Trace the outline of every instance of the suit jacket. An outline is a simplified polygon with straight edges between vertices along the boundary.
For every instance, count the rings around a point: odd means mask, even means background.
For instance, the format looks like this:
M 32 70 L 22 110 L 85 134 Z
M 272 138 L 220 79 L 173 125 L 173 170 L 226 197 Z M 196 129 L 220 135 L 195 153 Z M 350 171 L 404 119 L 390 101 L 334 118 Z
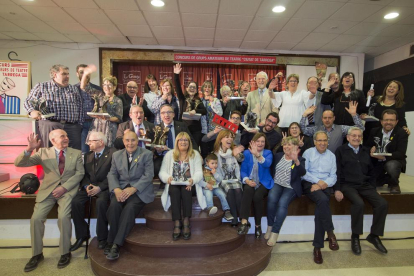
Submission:
M 306 174 L 305 164 L 305 160 L 303 157 L 299 156 L 298 158 L 301 164 L 297 167 L 293 160 L 292 163 L 291 176 L 291 180 L 290 184 L 295 192 L 296 196 L 299 197 L 302 195 L 302 190 L 301 177 Z M 278 152 L 273 155 L 273 162 L 271 166 L 271 175 L 274 179 L 276 172 L 276 167 L 279 162 L 283 157 L 284 156 L 284 152 Z
M 319 89 L 316 93 L 315 97 L 316 97 L 315 101 L 315 105 L 317 108 L 315 111 L 314 115 L 314 119 L 315 125 L 319 127 L 320 126 L 323 124 L 322 121 L 322 115 L 325 110 L 331 110 L 331 105 L 326 105 L 321 103 L 321 101 L 323 93 L 326 93 L 323 91 L 319 91 Z
M 84 187 L 86 185 L 92 184 L 100 187 L 101 191 L 104 191 L 108 189 L 108 182 L 107 175 L 111 167 L 112 154 L 117 150 L 114 148 L 105 147 L 103 152 L 97 163 L 97 167 L 95 167 L 95 152 L 91 151 L 84 155 L 84 163 L 85 173 L 84 177 L 81 182 L 81 187 Z
M 406 153 L 408 145 L 408 135 L 405 130 L 397 126 L 396 126 L 392 132 L 390 138 L 391 141 L 386 147 L 387 152 L 392 153 L 392 156 L 386 156 L 386 161 L 392 160 L 396 160 L 400 162 L 404 167 L 406 164 Z M 382 130 L 382 126 L 372 129 L 366 145 L 369 149 L 373 146 L 378 147 L 374 141 L 374 137 L 380 138 L 379 144 L 382 145 L 382 141 L 383 135 Z M 376 164 L 379 160 L 373 157 L 373 163 Z
M 186 123 L 174 120 L 174 124 L 175 138 L 181 132 L 186 132 L 190 137 L 193 147 L 193 149 L 198 150 L 197 145 L 191 133 L 190 133 Z M 159 125 L 163 131 L 164 128 L 164 123 L 162 123 Z
M 248 105 L 246 113 L 251 111 L 257 114 L 257 124 L 261 123 L 259 122 L 264 122 L 267 115 L 272 112 L 278 112 L 278 108 L 275 107 L 272 102 L 270 98 L 268 93 L 268 89 L 265 89 L 262 99 L 261 104 L 260 103 L 260 99 L 258 90 L 254 90 L 254 91 L 248 93 L 246 101 L 247 101 Z
M 240 100 L 229 100 L 225 106 L 221 100 L 222 110 L 223 108 L 223 113 L 222 117 L 228 120 L 232 111 L 236 110 L 241 112 L 242 115 L 245 115 L 247 110 L 248 106 L 240 103 Z
M 114 142 L 114 147 L 117 149 L 124 149 L 125 147 L 123 141 L 124 130 L 129 129 L 135 132 L 134 126 L 132 120 L 119 124 L 117 132 L 115 141 Z M 146 134 L 149 139 L 153 140 L 154 138 L 154 124 L 147 121 L 143 121 L 144 126 L 147 134 Z
M 109 192 L 113 192 L 115 188 L 125 189 L 128 185 L 137 189 L 136 195 L 145 203 L 149 203 L 153 201 L 155 197 L 152 180 L 154 175 L 153 156 L 151 151 L 138 147 L 132 158 L 132 162 L 128 170 L 128 157 L 125 149 L 113 153 L 111 169 L 108 174 Z
M 15 159 L 14 163 L 16 167 L 28 167 L 38 165 L 42 165 L 44 172 L 44 178 L 36 197 L 36 202 L 41 202 L 49 196 L 50 194 L 59 184 L 66 189 L 69 194 L 73 197 L 76 195 L 78 186 L 84 175 L 84 167 L 82 161 L 82 151 L 68 147 L 66 151 L 64 173 L 60 175 L 57 158 L 54 147 L 50 147 L 48 148 L 42 148 L 32 156 L 28 155 L 26 156 L 24 152 L 22 153 Z
M 259 169 L 259 177 L 260 183 L 262 183 L 267 189 L 271 189 L 274 185 L 274 181 L 271 175 L 270 174 L 270 167 L 272 163 L 273 157 L 272 153 L 270 150 L 264 149 L 263 152 L 263 156 L 265 160 L 262 164 L 258 163 Z M 240 172 L 241 178 L 244 184 L 244 178 L 249 178 L 251 174 L 253 166 L 254 166 L 253 156 L 250 152 L 249 150 L 245 150 L 244 153 L 245 158 L 243 162 L 242 163 Z

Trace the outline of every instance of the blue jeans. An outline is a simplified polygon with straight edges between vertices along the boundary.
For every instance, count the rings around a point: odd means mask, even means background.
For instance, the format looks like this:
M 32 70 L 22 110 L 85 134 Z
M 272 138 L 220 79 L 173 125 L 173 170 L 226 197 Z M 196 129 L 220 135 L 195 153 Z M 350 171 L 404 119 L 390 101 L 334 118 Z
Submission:
M 281 186 L 275 183 L 272 189 L 269 191 L 267 205 L 267 214 L 268 226 L 272 226 L 272 233 L 279 233 L 285 219 L 287 215 L 289 205 L 293 200 L 296 196 L 295 190 Z
M 89 130 L 90 126 L 92 123 L 92 121 L 84 121 L 82 128 L 81 137 L 81 147 L 82 153 L 86 153 L 90 151 L 89 146 L 90 145 L 86 144 L 86 140 Z
M 213 201 L 213 195 L 216 195 L 220 200 L 222 207 L 223 210 L 225 211 L 230 209 L 230 208 L 226 199 L 226 195 L 224 191 L 220 188 L 214 188 L 213 190 L 203 189 L 203 192 L 206 198 L 207 206 L 207 208 L 213 207 L 214 206 Z

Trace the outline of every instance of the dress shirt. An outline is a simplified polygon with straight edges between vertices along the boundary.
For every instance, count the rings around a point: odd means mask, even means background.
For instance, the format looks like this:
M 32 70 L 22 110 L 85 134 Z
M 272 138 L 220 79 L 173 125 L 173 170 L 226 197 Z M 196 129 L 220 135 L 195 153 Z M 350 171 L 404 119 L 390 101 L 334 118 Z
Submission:
M 328 149 L 323 153 L 319 153 L 315 146 L 305 151 L 302 157 L 307 160 L 305 162 L 306 173 L 303 177 L 303 179 L 313 184 L 318 182 L 320 180 L 325 181 L 328 187 L 332 187 L 336 183 L 337 179 L 336 170 L 336 158 L 334 154 Z
M 353 150 L 355 154 L 358 154 L 359 150 L 359 146 L 358 148 L 353 147 L 349 142 L 348 145 L 352 150 Z
M 139 136 L 139 129 L 143 129 L 144 130 L 144 134 L 146 134 L 146 131 L 143 123 L 139 125 L 138 125 L 133 122 L 134 129 L 135 133 Z
M 59 166 L 59 155 L 61 150 L 58 149 L 54 147 L 55 152 L 56 154 L 56 158 L 58 166 Z M 66 154 L 67 148 L 63 149 L 64 153 L 63 153 L 66 159 Z
M 280 119 L 278 126 L 281 127 L 289 127 L 290 123 L 295 122 L 299 122 L 303 113 L 306 109 L 312 105 L 313 99 L 309 100 L 310 91 L 302 90 L 296 90 L 293 94 L 289 91 L 277 92 L 274 93 L 275 97 L 272 101 L 273 105 L 278 108 L 280 107 L 279 115 Z
M 46 106 L 49 113 L 55 113 L 55 116 L 47 119 L 62 120 L 72 123 L 78 123 L 82 124 L 84 120 L 83 103 L 81 95 L 77 87 L 70 85 L 63 87 L 58 86 L 53 79 L 46 82 L 36 84 L 29 94 L 25 101 L 24 106 L 28 113 L 32 112 L 34 108 L 30 100 L 42 98 L 42 97 L 46 99 Z

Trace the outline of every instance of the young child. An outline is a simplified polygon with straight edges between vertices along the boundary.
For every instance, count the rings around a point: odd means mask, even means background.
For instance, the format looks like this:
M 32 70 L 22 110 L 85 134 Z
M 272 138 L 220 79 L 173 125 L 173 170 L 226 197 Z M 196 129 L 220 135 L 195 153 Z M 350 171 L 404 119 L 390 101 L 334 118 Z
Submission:
M 203 192 L 206 198 L 207 206 L 209 213 L 209 215 L 213 215 L 217 212 L 217 208 L 213 204 L 213 195 L 216 195 L 220 200 L 224 213 L 224 218 L 228 221 L 234 219 L 230 212 L 230 208 L 227 202 L 225 192 L 218 186 L 222 179 L 222 176 L 216 171 L 218 164 L 218 157 L 213 153 L 209 153 L 205 159 L 206 163 L 203 172 L 204 181 L 201 181 L 200 185 L 204 187 Z

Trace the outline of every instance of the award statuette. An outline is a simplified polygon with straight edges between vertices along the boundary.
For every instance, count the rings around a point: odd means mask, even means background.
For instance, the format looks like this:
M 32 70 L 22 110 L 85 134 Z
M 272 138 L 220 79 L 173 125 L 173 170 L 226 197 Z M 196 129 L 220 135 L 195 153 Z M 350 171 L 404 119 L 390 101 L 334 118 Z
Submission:
M 41 114 L 42 119 L 43 119 L 55 116 L 57 114 L 53 113 L 49 113 L 46 104 L 46 99 L 42 97 L 38 99 L 34 99 L 30 100 L 30 102 L 35 110 L 40 112 L 42 115 Z
M 166 127 L 162 129 L 161 128 L 160 126 L 155 126 L 154 131 L 154 140 L 151 146 L 155 148 L 160 147 L 162 147 L 166 145 L 166 141 L 168 137 L 169 128 L 167 127 Z
M 392 141 L 389 139 L 384 137 L 381 146 L 380 144 L 381 138 L 379 137 L 374 137 L 374 142 L 377 144 L 375 152 L 372 154 L 375 156 L 392 156 L 392 153 L 388 153 L 386 147 Z
M 105 116 L 103 117 L 108 118 L 112 117 L 107 112 L 107 105 L 109 101 L 109 97 L 105 96 L 102 99 L 100 96 L 96 95 L 94 96 L 93 97 L 94 102 L 95 101 L 93 110 L 91 112 L 87 112 L 87 116 L 88 115 L 92 117 L 97 116 Z M 101 98 L 102 100 L 102 105 L 101 102 Z
M 147 137 L 145 132 L 144 129 L 139 129 L 139 131 L 138 140 L 144 142 L 146 145 L 146 142 L 149 142 L 150 144 L 151 140 L 152 139 L 148 139 L 148 137 Z M 147 132 L 148 134 L 148 131 Z
M 248 112 L 245 116 L 245 122 L 240 123 L 247 131 L 255 129 L 258 130 L 260 129 L 256 126 L 257 118 L 257 114 L 252 112 Z
M 200 119 L 202 115 L 198 113 L 193 114 L 189 113 L 192 110 L 191 105 L 191 99 L 189 98 L 186 99 L 187 105 L 186 112 L 183 112 L 182 119 L 185 120 L 200 120 Z M 199 99 L 198 99 L 195 100 L 195 105 L 193 110 L 196 110 L 199 104 L 200 106 L 201 102 Z

